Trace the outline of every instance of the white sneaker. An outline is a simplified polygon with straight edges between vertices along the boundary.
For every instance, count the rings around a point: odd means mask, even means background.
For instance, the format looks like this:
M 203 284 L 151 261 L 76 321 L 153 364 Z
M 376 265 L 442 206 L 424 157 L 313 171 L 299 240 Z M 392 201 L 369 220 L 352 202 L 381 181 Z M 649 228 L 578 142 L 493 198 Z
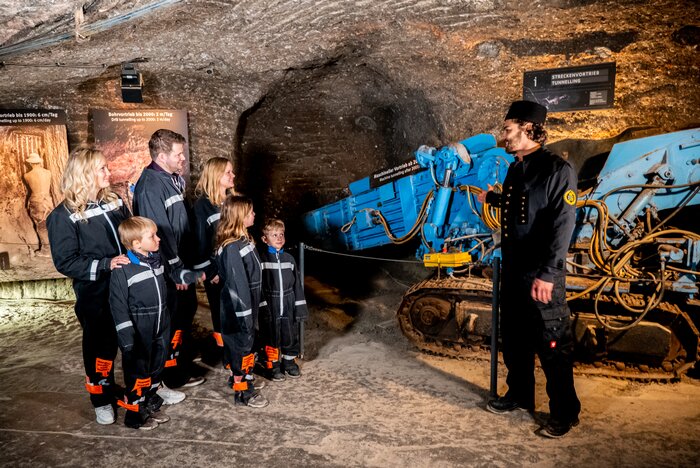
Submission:
M 182 386 L 185 387 L 192 387 L 197 386 L 203 384 L 206 380 L 206 378 L 199 376 L 195 377 L 193 376 Z
M 186 394 L 182 392 L 175 390 L 169 388 L 163 384 L 157 391 L 157 395 L 163 399 L 163 404 L 167 405 L 171 405 L 176 404 L 182 402 L 186 398 Z
M 109 425 L 115 423 L 115 416 L 114 409 L 111 404 L 110 404 L 95 408 L 96 420 L 97 423 L 103 425 Z

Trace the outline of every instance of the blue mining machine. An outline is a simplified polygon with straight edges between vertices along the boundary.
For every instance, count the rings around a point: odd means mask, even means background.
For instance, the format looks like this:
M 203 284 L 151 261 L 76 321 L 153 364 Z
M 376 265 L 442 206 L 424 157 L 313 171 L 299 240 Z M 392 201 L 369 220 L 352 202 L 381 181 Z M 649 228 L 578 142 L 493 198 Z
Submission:
M 665 380 L 678 378 L 696 365 L 700 348 L 700 302 L 697 297 L 700 283 L 700 221 L 700 128 L 616 143 L 586 190 L 579 188 L 576 223 L 567 258 L 567 296 L 574 318 L 579 369 L 586 373 L 645 380 Z M 438 149 L 422 145 L 415 153 L 415 161 L 404 164 L 400 171 L 384 171 L 351 183 L 349 197 L 305 214 L 304 223 L 313 245 L 356 251 L 392 243 L 403 244 L 418 236 L 421 242 L 416 255 L 433 274 L 408 289 L 396 314 L 403 333 L 421 350 L 454 357 L 467 357 L 481 353 L 492 329 L 492 263 L 500 254 L 499 209 L 477 201 L 477 194 L 491 186 L 498 191 L 513 157 L 497 146 L 493 135 L 480 134 Z M 407 171 L 412 173 L 391 179 Z

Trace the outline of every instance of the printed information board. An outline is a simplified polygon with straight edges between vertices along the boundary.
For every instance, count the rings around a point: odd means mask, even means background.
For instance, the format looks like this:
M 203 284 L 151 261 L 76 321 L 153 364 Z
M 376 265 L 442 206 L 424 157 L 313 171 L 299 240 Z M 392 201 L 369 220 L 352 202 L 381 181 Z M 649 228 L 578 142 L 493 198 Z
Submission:
M 592 110 L 610 108 L 614 107 L 614 95 L 616 68 L 616 64 L 612 62 L 601 64 L 525 72 L 523 80 L 523 99 L 536 102 L 547 107 L 549 112 L 559 112 L 581 110 Z

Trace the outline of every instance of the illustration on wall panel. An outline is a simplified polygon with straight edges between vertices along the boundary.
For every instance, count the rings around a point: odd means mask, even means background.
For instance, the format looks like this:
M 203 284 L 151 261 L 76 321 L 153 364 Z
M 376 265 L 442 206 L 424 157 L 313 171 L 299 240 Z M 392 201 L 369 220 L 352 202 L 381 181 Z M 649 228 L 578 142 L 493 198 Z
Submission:
M 51 271 L 50 249 L 46 227 L 46 218 L 51 211 L 63 198 L 60 189 L 61 174 L 68 157 L 68 148 L 66 128 L 66 114 L 64 110 L 29 109 L 13 110 L 0 110 L 0 159 L 4 174 L 0 181 L 0 261 L 3 271 L 11 266 L 47 264 Z
M 188 142 L 187 114 L 186 110 L 150 109 L 130 110 L 126 109 L 116 110 L 90 109 L 95 144 L 106 157 L 111 175 L 111 183 L 114 190 L 131 206 L 133 195 L 133 188 L 144 168 L 151 163 L 151 159 L 148 148 L 148 143 L 151 136 L 156 130 L 164 128 L 180 133 Z M 180 175 L 189 181 L 189 145 L 185 145 L 185 173 Z

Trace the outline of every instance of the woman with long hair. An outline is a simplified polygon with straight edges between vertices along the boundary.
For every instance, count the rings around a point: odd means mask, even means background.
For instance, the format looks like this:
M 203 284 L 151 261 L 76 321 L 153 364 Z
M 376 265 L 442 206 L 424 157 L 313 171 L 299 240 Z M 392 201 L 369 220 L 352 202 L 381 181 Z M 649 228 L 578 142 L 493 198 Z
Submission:
M 229 192 L 233 189 L 235 176 L 233 172 L 233 165 L 227 158 L 215 157 L 205 162 L 200 178 L 195 189 L 196 200 L 194 205 L 196 246 L 197 251 L 194 269 L 199 270 L 204 270 L 207 279 L 203 282 L 210 307 L 213 329 L 213 335 L 217 349 L 221 350 L 223 346 L 223 341 L 221 337 L 220 302 L 221 285 L 215 261 L 213 259 L 216 232 L 220 217 L 221 206 Z M 218 351 L 216 359 L 220 360 L 222 352 Z
M 229 384 L 235 392 L 234 402 L 257 408 L 267 406 L 268 400 L 256 390 L 252 373 L 255 363 L 253 348 L 261 298 L 262 269 L 252 238 L 248 231 L 254 222 L 255 215 L 251 199 L 230 194 L 225 200 L 221 210 L 221 216 L 217 231 L 217 248 L 216 261 L 222 287 L 220 296 L 221 306 L 221 329 L 224 346 L 223 365 L 231 371 Z
M 131 215 L 121 198 L 110 189 L 110 174 L 105 157 L 96 149 L 83 147 L 71 152 L 63 174 L 61 186 L 65 199 L 52 211 L 47 220 L 47 226 L 53 262 L 57 270 L 73 280 L 73 287 L 76 297 L 75 312 L 83 331 L 82 344 L 84 364 L 86 374 L 85 385 L 96 413 L 96 419 L 99 424 L 112 424 L 115 420 L 114 405 L 118 397 L 114 379 L 114 360 L 118 351 L 116 328 L 109 309 L 109 292 L 110 272 L 129 262 L 126 251 L 120 243 L 117 232 L 118 225 Z

